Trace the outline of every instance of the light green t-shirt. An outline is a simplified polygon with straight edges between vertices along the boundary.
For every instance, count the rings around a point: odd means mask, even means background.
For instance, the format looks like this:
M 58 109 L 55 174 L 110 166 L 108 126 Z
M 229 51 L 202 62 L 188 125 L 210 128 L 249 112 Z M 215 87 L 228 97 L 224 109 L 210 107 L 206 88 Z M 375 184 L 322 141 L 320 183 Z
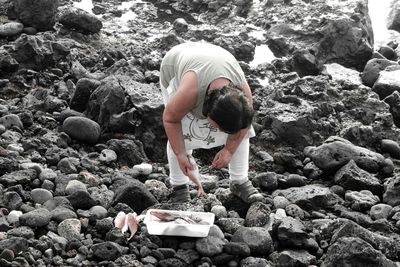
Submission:
M 212 81 L 218 78 L 224 78 L 228 79 L 234 84 L 241 88 L 245 79 L 243 71 L 234 56 L 229 52 L 221 47 L 209 43 L 201 42 L 191 42 L 178 45 L 172 48 L 164 57 L 162 61 L 160 70 L 161 84 L 164 88 L 168 87 L 170 82 L 174 77 L 178 81 L 173 91 L 176 91 L 183 75 L 189 71 L 193 71 L 196 73 L 198 80 L 198 93 L 195 108 L 190 112 L 195 116 L 199 118 L 206 118 L 202 113 L 203 104 L 206 92 L 209 85 Z

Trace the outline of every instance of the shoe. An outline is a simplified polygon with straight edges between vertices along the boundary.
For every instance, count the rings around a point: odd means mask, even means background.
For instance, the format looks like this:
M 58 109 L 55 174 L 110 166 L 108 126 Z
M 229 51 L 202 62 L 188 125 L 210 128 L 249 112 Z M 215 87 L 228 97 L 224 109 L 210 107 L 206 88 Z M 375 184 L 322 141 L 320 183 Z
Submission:
M 184 185 L 174 186 L 173 187 L 173 191 L 170 196 L 171 202 L 178 203 L 182 203 L 189 202 L 190 200 L 189 186 L 186 184 L 182 184 Z
M 245 202 L 249 204 L 250 204 L 254 202 L 262 201 L 264 200 L 264 196 L 260 193 L 258 191 L 253 185 L 250 180 L 247 180 L 247 181 L 241 184 L 235 184 L 231 182 L 230 187 L 231 193 L 240 198 Z

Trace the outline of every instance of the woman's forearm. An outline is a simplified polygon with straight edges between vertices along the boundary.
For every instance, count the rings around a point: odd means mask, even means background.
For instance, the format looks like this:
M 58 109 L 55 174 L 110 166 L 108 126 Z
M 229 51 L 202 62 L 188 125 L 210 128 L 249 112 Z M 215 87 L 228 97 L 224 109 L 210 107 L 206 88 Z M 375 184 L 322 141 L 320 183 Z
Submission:
M 183 138 L 182 127 L 181 122 L 172 122 L 164 121 L 164 126 L 166 133 L 167 136 L 173 151 L 176 156 L 177 154 L 177 156 L 181 154 L 186 153 L 186 151 Z
M 246 129 L 242 129 L 237 133 L 228 135 L 227 141 L 225 145 L 225 149 L 227 149 L 231 154 L 232 155 L 234 154 L 238 146 L 239 146 L 243 139 L 246 135 L 249 129 L 250 128 L 244 128 Z

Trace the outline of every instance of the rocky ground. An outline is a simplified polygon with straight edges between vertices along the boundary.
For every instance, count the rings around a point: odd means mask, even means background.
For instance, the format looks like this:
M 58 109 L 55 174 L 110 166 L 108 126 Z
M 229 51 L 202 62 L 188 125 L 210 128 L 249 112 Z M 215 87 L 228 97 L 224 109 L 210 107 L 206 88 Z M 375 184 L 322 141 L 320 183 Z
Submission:
M 400 117 L 400 76 L 398 40 L 388 41 L 387 45 L 374 49 L 374 38 L 366 0 L 329 1 L 319 0 L 218 1 L 204 0 L 189 1 L 179 0 L 122 2 L 107 0 L 95 0 L 90 13 L 76 8 L 76 2 L 62 0 L 0 0 L 0 266 L 283 266 L 400 266 L 400 152 L 399 137 Z M 204 40 L 225 47 L 239 59 L 253 91 L 256 114 L 254 126 L 258 135 L 251 142 L 250 180 L 265 196 L 264 201 L 247 205 L 230 193 L 227 169 L 209 170 L 214 151 L 196 151 L 207 197 L 198 199 L 192 184 L 192 202 L 179 205 L 168 202 L 170 190 L 165 154 L 166 139 L 161 120 L 163 108 L 158 86 L 160 62 L 166 51 L 174 45 L 188 41 Z M 114 226 L 113 220 L 120 211 L 144 214 L 150 208 L 174 209 L 211 212 L 215 214 L 215 223 L 207 237 L 201 238 L 150 235 L 143 221 L 132 239 Z M 270 63 L 251 65 L 258 45 L 268 45 L 276 58 Z M 400 31 L 400 5 L 394 1 L 388 21 L 389 29 Z

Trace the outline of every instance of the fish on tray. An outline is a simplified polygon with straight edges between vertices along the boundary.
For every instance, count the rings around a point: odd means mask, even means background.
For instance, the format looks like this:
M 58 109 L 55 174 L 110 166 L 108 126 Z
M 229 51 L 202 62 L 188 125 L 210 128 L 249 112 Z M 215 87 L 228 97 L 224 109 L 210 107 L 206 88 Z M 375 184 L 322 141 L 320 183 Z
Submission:
M 179 224 L 196 224 L 205 225 L 209 223 L 205 221 L 198 217 L 191 215 L 185 215 L 185 216 L 170 212 L 164 211 L 160 211 L 152 210 L 151 212 L 150 210 L 150 215 L 154 216 L 158 221 L 163 222 L 173 222 Z

